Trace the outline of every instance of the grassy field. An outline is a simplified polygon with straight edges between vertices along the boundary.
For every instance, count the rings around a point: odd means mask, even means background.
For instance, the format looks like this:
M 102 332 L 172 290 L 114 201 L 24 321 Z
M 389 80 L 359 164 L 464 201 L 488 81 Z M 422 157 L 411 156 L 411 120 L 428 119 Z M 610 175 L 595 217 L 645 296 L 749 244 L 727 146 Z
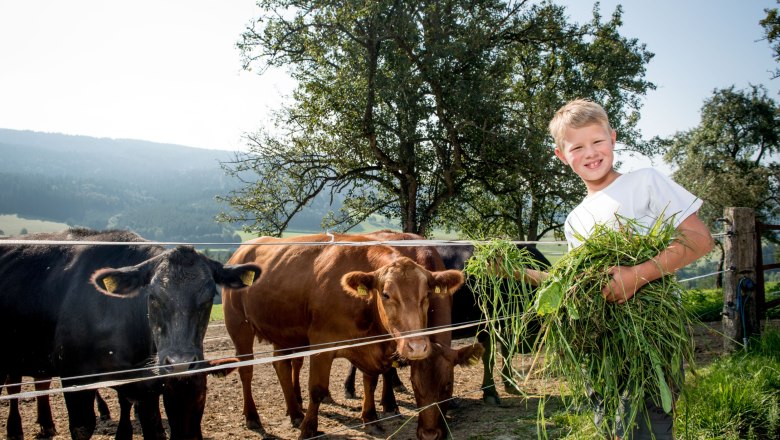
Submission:
M 0 235 L 7 235 L 11 236 L 20 235 L 24 230 L 28 233 L 53 232 L 69 228 L 67 224 L 20 218 L 15 214 L 13 215 L 0 215 Z

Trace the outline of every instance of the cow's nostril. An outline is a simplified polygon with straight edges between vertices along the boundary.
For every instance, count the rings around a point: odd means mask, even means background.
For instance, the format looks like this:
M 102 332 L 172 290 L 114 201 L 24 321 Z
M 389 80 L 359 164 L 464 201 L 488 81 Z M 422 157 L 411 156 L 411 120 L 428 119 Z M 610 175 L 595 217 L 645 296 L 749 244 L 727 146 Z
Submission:
M 201 365 L 201 360 L 197 355 L 193 355 L 190 360 L 188 364 L 188 366 L 189 370 L 193 370 L 199 368 Z

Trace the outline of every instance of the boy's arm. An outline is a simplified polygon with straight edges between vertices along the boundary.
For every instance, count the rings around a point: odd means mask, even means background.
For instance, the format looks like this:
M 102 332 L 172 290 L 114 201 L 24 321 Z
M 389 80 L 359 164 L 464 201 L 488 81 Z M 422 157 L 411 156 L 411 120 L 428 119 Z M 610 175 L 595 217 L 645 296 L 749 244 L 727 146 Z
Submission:
M 521 271 L 515 270 L 512 275 L 513 278 L 522 282 L 528 283 L 534 286 L 538 286 L 549 276 L 548 272 L 531 269 L 527 268 L 523 268 Z M 491 263 L 488 266 L 488 273 L 505 278 L 509 278 L 508 274 L 499 264 Z
M 667 248 L 650 260 L 635 266 L 617 266 L 610 269 L 612 279 L 608 285 L 604 287 L 602 293 L 608 301 L 622 303 L 631 298 L 644 285 L 665 275 L 670 274 L 690 264 L 710 252 L 714 244 L 713 239 L 707 227 L 701 220 L 695 212 L 685 219 L 677 228 L 679 235 Z
M 534 286 L 538 286 L 549 276 L 548 272 L 531 269 L 525 269 L 521 272 L 517 271 L 513 274 L 515 279 L 528 283 Z

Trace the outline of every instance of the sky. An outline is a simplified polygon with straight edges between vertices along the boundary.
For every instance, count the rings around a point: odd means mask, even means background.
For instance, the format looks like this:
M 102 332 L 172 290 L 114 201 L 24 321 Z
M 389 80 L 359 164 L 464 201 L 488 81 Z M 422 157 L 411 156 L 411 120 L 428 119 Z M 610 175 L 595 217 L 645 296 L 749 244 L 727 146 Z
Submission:
M 243 134 L 271 124 L 270 111 L 280 107 L 295 85 L 281 69 L 260 74 L 242 70 L 240 54 L 235 45 L 247 24 L 260 13 L 253 0 L 146 0 L 124 1 L 98 0 L 3 0 L 0 4 L 0 128 L 116 138 L 135 139 L 213 149 L 246 150 Z M 700 107 L 716 88 L 746 88 L 751 84 L 764 84 L 777 100 L 780 79 L 770 80 L 770 72 L 777 67 L 758 21 L 765 17 L 764 9 L 779 7 L 775 0 L 602 0 L 601 14 L 608 18 L 617 3 L 624 5 L 622 35 L 640 40 L 655 56 L 647 68 L 647 78 L 659 87 L 646 96 L 639 126 L 645 136 L 667 136 L 698 125 Z M 589 20 L 593 1 L 568 0 L 557 2 L 566 5 L 573 21 Z

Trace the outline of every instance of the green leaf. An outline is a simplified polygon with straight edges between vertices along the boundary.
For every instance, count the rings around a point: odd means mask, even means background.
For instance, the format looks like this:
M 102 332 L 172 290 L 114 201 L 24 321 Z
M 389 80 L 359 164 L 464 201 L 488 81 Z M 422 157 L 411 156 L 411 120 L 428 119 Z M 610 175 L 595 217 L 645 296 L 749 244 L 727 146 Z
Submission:
M 656 376 L 658 382 L 659 392 L 663 408 L 666 413 L 670 413 L 672 409 L 672 402 L 673 398 L 671 390 L 666 381 L 661 364 L 657 356 L 651 353 L 650 357 Z
M 559 309 L 561 305 L 563 296 L 563 290 L 560 282 L 555 282 L 551 283 L 539 290 L 534 306 L 537 312 L 541 316 L 550 313 L 556 313 Z
M 575 320 L 579 319 L 579 314 L 578 309 L 575 303 L 571 303 L 566 305 L 566 309 L 570 318 Z

